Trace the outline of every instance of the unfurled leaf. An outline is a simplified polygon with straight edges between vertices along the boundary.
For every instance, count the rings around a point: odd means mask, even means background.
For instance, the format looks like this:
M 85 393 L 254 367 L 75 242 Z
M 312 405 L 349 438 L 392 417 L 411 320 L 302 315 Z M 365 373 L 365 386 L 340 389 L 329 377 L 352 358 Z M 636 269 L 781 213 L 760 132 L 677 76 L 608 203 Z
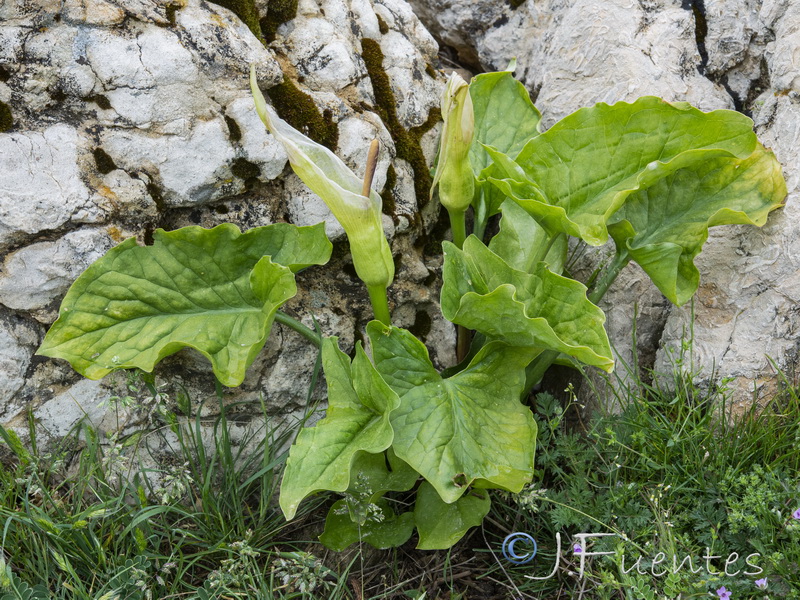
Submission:
M 488 150 L 503 176 L 490 179 L 506 195 L 513 198 L 540 223 L 549 235 L 561 232 L 580 238 L 592 245 L 602 245 L 608 238 L 606 223 L 633 191 L 650 186 L 690 162 L 701 163 L 721 157 L 746 158 L 754 151 L 756 143 L 751 120 L 740 113 L 724 110 L 704 113 L 685 103 L 669 103 L 654 97 L 643 97 L 631 104 L 622 102 L 612 105 L 602 103 L 590 108 L 584 108 L 564 118 L 547 131 L 531 140 L 515 159 L 499 150 Z M 673 159 L 684 154 L 680 163 Z
M 359 344 L 356 349 L 356 356 L 351 365 L 349 358 L 338 347 L 336 337 L 323 340 L 322 361 L 328 387 L 328 407 L 326 417 L 315 425 L 301 431 L 290 451 L 280 491 L 280 505 L 287 519 L 292 519 L 302 499 L 311 494 L 324 490 L 343 492 L 351 485 L 351 465 L 360 452 L 375 453 L 382 452 L 392 444 L 393 436 L 390 416 L 400 403 L 398 397 L 381 378 Z
M 474 112 L 475 132 L 470 150 L 470 163 L 478 185 L 478 190 L 473 203 L 476 213 L 491 216 L 497 213 L 506 196 L 487 180 L 492 177 L 502 178 L 502 172 L 495 167 L 483 145 L 488 145 L 514 159 L 529 140 L 539 135 L 540 114 L 531 101 L 529 93 L 522 83 L 515 79 L 511 68 L 505 71 L 479 74 L 471 80 L 469 88 Z
M 446 242 L 441 303 L 443 315 L 450 321 L 482 333 L 490 339 L 506 341 L 510 345 L 557 351 L 579 359 L 583 362 L 610 371 L 613 367 L 612 353 L 604 326 L 605 314 L 586 298 L 586 288 L 581 283 L 552 273 L 543 262 L 536 265 L 530 274 L 514 269 L 474 237 L 470 236 L 465 242 L 463 251 Z
M 655 182 L 650 186 L 631 195 L 621 209 L 613 215 L 609 230 L 620 251 L 627 252 L 645 271 L 666 297 L 675 304 L 681 305 L 690 299 L 698 287 L 700 275 L 693 262 L 708 237 L 708 228 L 715 225 L 738 224 L 764 225 L 770 211 L 780 206 L 786 195 L 786 186 L 779 164 L 773 154 L 759 145 L 753 154 L 745 159 L 721 157 L 700 162 L 679 157 L 674 161 L 676 166 L 685 161 L 686 166 Z
M 501 258 L 512 268 L 524 272 L 531 272 L 536 266 L 536 258 L 550 239 L 546 233 L 530 215 L 515 202 L 507 199 L 501 206 L 502 218 L 500 222 L 500 231 L 489 241 L 489 249 Z M 559 274 L 563 271 L 567 256 L 568 245 L 566 236 L 557 236 L 552 245 L 543 259 L 550 271 Z
M 497 342 L 486 344 L 466 369 L 447 379 L 442 379 L 432 365 L 425 348 L 410 332 L 373 321 L 367 326 L 376 367 L 385 380 L 401 397 L 400 407 L 392 413 L 391 421 L 395 436 L 392 446 L 396 454 L 432 484 L 446 503 L 456 501 L 475 479 L 484 479 L 496 487 L 518 491 L 532 478 L 536 431 L 531 411 L 520 403 L 519 398 L 525 380 L 524 369 L 536 353 L 530 349 L 513 347 Z
M 386 549 L 400 546 L 410 538 L 414 529 L 414 513 L 410 511 L 399 515 L 395 514 L 387 500 L 379 499 L 373 506 L 372 519 L 360 525 L 352 521 L 348 515 L 348 509 L 344 499 L 334 503 L 327 516 L 324 531 L 319 540 L 327 547 L 335 551 L 341 551 L 353 544 L 361 541 L 365 542 L 378 549 Z
M 251 67 L 250 83 L 257 113 L 271 134 L 280 142 L 287 154 L 293 170 L 308 187 L 323 200 L 344 229 L 349 240 L 354 266 L 358 276 L 369 286 L 388 286 L 394 278 L 394 264 L 389 246 L 384 234 L 381 218 L 382 212 L 382 200 L 374 190 L 369 190 L 369 197 L 361 194 L 363 183 L 333 152 L 302 134 L 280 118 L 266 102 L 257 84 L 254 67 Z
M 514 78 L 513 73 L 508 71 L 479 74 L 470 81 L 469 88 L 474 114 L 474 135 L 470 152 L 470 162 L 476 177 L 482 178 L 482 172 L 493 163 L 485 151 L 483 145 L 491 146 L 514 159 L 529 140 L 539 135 L 540 113 L 531 102 L 529 93 L 523 84 Z
M 450 548 L 462 538 L 470 528 L 480 525 L 490 508 L 491 502 L 488 490 L 473 490 L 452 503 L 443 502 L 435 488 L 424 481 L 418 489 L 414 513 L 415 522 L 419 535 L 418 549 L 429 550 Z
M 245 372 L 265 343 L 277 309 L 297 292 L 292 271 L 309 265 L 326 263 L 332 250 L 322 227 L 298 228 L 291 225 L 275 225 L 252 229 L 242 235 L 235 225 L 225 224 L 209 230 L 198 227 L 189 227 L 170 232 L 155 231 L 153 246 L 142 247 L 132 238 L 112 249 L 78 278 L 65 297 L 57 319 L 37 353 L 68 360 L 79 373 L 91 379 L 99 379 L 115 369 L 138 368 L 150 372 L 161 359 L 186 347 L 194 348 L 208 358 L 219 381 L 228 386 L 239 385 L 245 377 Z

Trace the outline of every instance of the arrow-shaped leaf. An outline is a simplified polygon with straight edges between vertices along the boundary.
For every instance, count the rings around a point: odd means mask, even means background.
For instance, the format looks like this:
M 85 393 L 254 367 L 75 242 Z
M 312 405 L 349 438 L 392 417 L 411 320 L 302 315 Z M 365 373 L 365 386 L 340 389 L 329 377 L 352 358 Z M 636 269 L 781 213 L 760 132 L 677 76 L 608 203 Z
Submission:
M 698 288 L 700 275 L 693 262 L 708 237 L 708 228 L 715 225 L 738 224 L 764 225 L 770 211 L 780 206 L 786 195 L 786 186 L 779 164 L 773 154 L 759 145 L 753 154 L 745 159 L 722 157 L 702 162 L 686 160 L 686 166 L 657 181 L 652 185 L 630 196 L 623 207 L 614 215 L 609 230 L 620 252 L 626 252 L 640 265 L 669 300 L 678 305 L 687 302 Z M 675 160 L 676 165 L 685 161 L 682 156 Z
M 445 502 L 455 502 L 475 479 L 484 479 L 498 487 L 518 492 L 532 476 L 536 429 L 530 410 L 519 402 L 519 396 L 524 384 L 524 369 L 536 353 L 530 349 L 513 347 L 497 342 L 487 344 L 476 356 L 467 368 L 450 378 L 442 380 L 431 364 L 424 346 L 408 331 L 373 321 L 367 326 L 376 367 L 383 377 L 401 397 L 400 407 L 392 413 L 391 421 L 396 435 L 392 446 L 396 454 L 432 484 Z
M 248 367 L 265 343 L 277 309 L 297 292 L 292 271 L 309 265 L 326 263 L 332 250 L 321 226 L 302 228 L 283 224 L 253 229 L 242 235 L 235 225 L 225 224 L 209 230 L 198 227 L 189 227 L 170 232 L 156 230 L 153 246 L 142 247 L 132 238 L 112 249 L 78 278 L 68 292 L 61 306 L 59 317 L 48 333 L 38 353 L 68 360 L 79 373 L 91 379 L 99 379 L 115 369 L 136 368 L 151 371 L 160 360 L 186 347 L 194 348 L 210 360 L 215 374 L 224 385 L 233 386 L 240 384 Z
M 336 338 L 327 338 L 323 341 L 322 356 L 323 366 L 328 386 L 328 407 L 326 417 L 315 425 L 301 431 L 290 451 L 280 491 L 280 505 L 287 519 L 292 519 L 302 498 L 322 490 L 344 492 L 351 485 L 351 465 L 360 452 L 375 453 L 382 452 L 392 444 L 393 433 L 389 417 L 399 404 L 398 396 L 381 378 L 359 344 L 352 366 L 349 359 L 338 347 Z

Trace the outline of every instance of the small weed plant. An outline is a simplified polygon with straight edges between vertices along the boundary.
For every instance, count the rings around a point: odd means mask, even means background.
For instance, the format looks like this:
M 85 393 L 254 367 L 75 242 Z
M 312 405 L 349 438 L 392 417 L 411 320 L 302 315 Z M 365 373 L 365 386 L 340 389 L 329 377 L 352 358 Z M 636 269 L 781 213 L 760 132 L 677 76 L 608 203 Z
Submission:
M 596 413 L 586 423 L 579 417 L 584 412 L 574 398 L 565 405 L 548 393 L 536 396 L 536 420 L 539 425 L 537 477 L 521 494 L 505 494 L 489 516 L 503 532 L 528 532 L 539 544 L 535 559 L 524 565 L 503 564 L 522 593 L 541 598 L 583 596 L 595 599 L 731 598 L 735 599 L 800 598 L 800 456 L 795 449 L 800 435 L 800 403 L 795 386 L 788 386 L 764 407 L 752 406 L 744 415 L 728 418 L 726 388 L 700 392 L 683 376 L 669 386 L 629 379 L 618 387 L 619 414 Z M 580 539 L 580 533 L 613 534 Z M 503 542 L 499 538 L 491 544 L 496 548 Z
M 394 260 L 381 223 L 381 198 L 371 187 L 379 147 L 373 142 L 363 178 L 356 176 L 336 155 L 283 122 L 263 98 L 252 70 L 251 85 L 257 111 L 270 133 L 283 145 L 294 171 L 328 206 L 347 234 L 355 271 L 365 285 L 376 318 L 365 327 L 371 352 L 358 343 L 351 358 L 340 349 L 336 336 L 324 337 L 278 310 L 296 291 L 295 272 L 328 261 L 332 248 L 321 225 L 301 228 L 284 222 L 242 232 L 233 224 L 155 232 L 153 246 L 141 247 L 131 238 L 107 253 L 80 276 L 69 291 L 38 353 L 67 360 L 85 377 L 98 378 L 118 369 L 139 368 L 149 373 L 163 357 L 189 346 L 208 358 L 221 385 L 237 386 L 262 348 L 276 319 L 320 347 L 328 394 L 327 417 L 299 433 L 287 460 L 280 491 L 280 508 L 291 521 L 306 498 L 327 490 L 344 495 L 330 510 L 321 539 L 330 548 L 340 550 L 361 539 L 379 549 L 403 545 L 416 530 L 419 549 L 448 549 L 490 513 L 492 489 L 518 493 L 534 479 L 537 424 L 524 399 L 554 361 L 587 365 L 611 371 L 614 362 L 598 301 L 628 262 L 635 261 L 674 304 L 686 303 L 696 291 L 700 276 L 694 264 L 712 226 L 731 224 L 762 225 L 787 194 L 777 159 L 757 141 L 750 118 L 731 111 L 702 112 L 685 103 L 670 103 L 654 97 L 581 109 L 541 133 L 540 114 L 510 70 L 476 76 L 470 84 L 453 75 L 442 98 L 443 126 L 433 187 L 450 218 L 453 240 L 443 242 L 442 315 L 459 327 L 460 364 L 440 374 L 433 365 L 424 344 L 409 331 L 392 325 L 387 290 L 394 278 Z M 589 289 L 563 271 L 569 237 L 597 247 L 613 238 L 616 255 Z M 238 551 L 216 581 L 237 580 L 252 556 Z M 488 218 L 500 214 L 500 233 L 485 241 Z M 473 234 L 467 237 L 465 214 L 473 210 Z M 741 507 L 744 528 L 751 504 Z

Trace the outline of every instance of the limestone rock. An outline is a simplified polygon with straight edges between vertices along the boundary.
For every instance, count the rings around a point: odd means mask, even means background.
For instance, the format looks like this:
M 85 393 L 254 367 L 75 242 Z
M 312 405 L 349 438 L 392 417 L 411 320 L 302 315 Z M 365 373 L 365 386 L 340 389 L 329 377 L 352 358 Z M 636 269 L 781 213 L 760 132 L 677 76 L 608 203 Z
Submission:
M 341 347 L 349 352 L 372 314 L 365 292 L 353 274 L 343 234 L 325 205 L 288 170 L 286 153 L 259 121 L 249 90 L 248 71 L 253 63 L 259 84 L 282 115 L 302 111 L 295 124 L 302 129 L 311 117 L 327 132 L 326 142 L 359 175 L 363 174 L 369 142 L 377 137 L 382 147 L 373 187 L 388 199 L 383 224 L 396 250 L 415 267 L 403 270 L 393 301 L 412 324 L 425 321 L 412 304 L 421 301 L 431 323 L 423 327 L 441 337 L 432 355 L 446 365 L 453 328 L 437 313 L 436 298 L 423 289 L 429 274 L 415 241 L 433 227 L 438 210 L 419 190 L 435 151 L 435 116 L 443 81 L 434 69 L 438 46 L 403 0 L 301 0 L 297 14 L 270 33 L 267 45 L 232 12 L 206 0 L 30 0 L 0 3 L 0 100 L 11 108 L 13 127 L 0 134 L 0 393 L 0 419 L 22 431 L 29 406 L 46 434 L 58 439 L 85 417 L 102 432 L 118 428 L 109 417 L 108 397 L 127 394 L 124 375 L 111 375 L 100 382 L 83 381 L 65 362 L 32 357 L 70 284 L 91 262 L 129 235 L 149 244 L 155 229 L 234 222 L 243 229 L 287 220 L 303 226 L 324 221 L 336 247 L 330 269 L 315 268 L 299 274 L 299 294 L 285 309 L 312 327 L 312 314 L 326 335 L 339 335 Z M 224 391 L 225 402 L 257 404 L 263 399 L 272 414 L 299 415 L 305 411 L 317 350 L 296 334 L 277 325 L 240 388 Z M 171 398 L 184 389 L 197 410 L 210 416 L 219 411 L 210 364 L 195 352 L 183 351 L 162 361 L 156 379 Z M 149 424 L 140 413 L 130 413 L 120 425 L 122 435 Z M 322 379 L 311 393 L 314 401 L 325 398 Z M 364 45 L 373 49 L 371 64 L 364 60 Z M 269 3 L 260 0 L 256 4 L 263 17 Z
M 0 198 L 0 250 L 31 236 L 47 230 L 56 230 L 70 223 L 87 223 L 100 221 L 104 216 L 92 200 L 92 194 L 81 178 L 78 164 L 79 138 L 76 129 L 64 124 L 50 126 L 42 132 L 25 132 L 0 134 L 0 161 L 3 165 L 0 175 L 0 189 L 4 190 Z
M 4 419 L 11 416 L 21 408 L 20 403 L 14 399 L 26 382 L 26 375 L 34 352 L 40 341 L 40 335 L 36 328 L 29 322 L 4 310 L 0 310 L 0 416 Z
M 48 306 L 53 300 L 63 297 L 71 283 L 89 266 L 114 245 L 104 229 L 83 229 L 69 233 L 54 242 L 48 241 L 31 244 L 12 253 L 6 258 L 0 276 L 0 303 L 10 309 L 21 311 L 38 311 Z

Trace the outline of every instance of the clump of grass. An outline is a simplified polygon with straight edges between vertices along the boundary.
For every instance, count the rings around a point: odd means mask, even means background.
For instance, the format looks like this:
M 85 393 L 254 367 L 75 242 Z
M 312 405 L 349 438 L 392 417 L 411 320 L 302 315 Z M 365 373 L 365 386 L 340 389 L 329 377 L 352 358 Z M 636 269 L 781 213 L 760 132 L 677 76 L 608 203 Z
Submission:
M 56 447 L 46 453 L 38 448 L 34 423 L 30 421 L 30 443 L 23 445 L 14 432 L 1 428 L 3 460 L 0 470 L 0 598 L 25 600 L 41 598 L 87 599 L 216 598 L 348 598 L 346 571 L 337 575 L 307 550 L 320 549 L 300 538 L 298 524 L 287 525 L 274 499 L 287 446 L 303 422 L 278 430 L 261 405 L 262 416 L 237 445 L 230 436 L 235 425 L 227 419 L 239 407 L 220 403 L 221 411 L 209 428 L 196 409 L 194 417 L 187 414 L 190 401 L 185 395 L 174 401 L 156 389 L 152 379 L 134 379 L 129 381 L 130 397 L 112 399 L 118 409 L 138 401 L 147 412 L 151 428 L 123 438 L 103 439 L 90 425 L 80 424 Z M 149 448 L 171 448 L 171 452 L 157 455 L 159 467 L 143 467 L 134 457 L 147 455 Z M 312 503 L 298 521 L 301 527 L 316 506 Z
M 763 408 L 754 404 L 742 417 L 726 419 L 728 394 L 724 381 L 713 390 L 701 390 L 692 384 L 692 374 L 676 368 L 669 386 L 662 385 L 663 375 L 650 384 L 635 378 L 616 387 L 619 413 L 599 412 L 583 422 L 581 408 L 574 396 L 566 407 L 548 393 L 536 397 L 536 418 L 539 428 L 536 481 L 520 495 L 509 495 L 494 504 L 493 521 L 498 530 L 491 545 L 497 556 L 503 535 L 513 531 L 527 532 L 538 541 L 538 554 L 531 564 L 517 567 L 499 561 L 521 592 L 539 598 L 580 597 L 598 599 L 714 597 L 724 587 L 734 598 L 800 598 L 800 519 L 792 515 L 800 506 L 800 403 L 796 386 L 785 380 L 784 390 Z M 591 540 L 587 548 L 575 549 L 573 536 L 581 532 L 615 534 Z M 557 533 L 562 539 L 559 565 L 552 577 L 536 581 L 525 576 L 547 577 L 555 567 Z M 613 553 L 602 557 L 585 556 L 585 573 L 580 575 L 580 551 Z M 692 556 L 696 574 L 687 567 L 675 569 L 687 555 Z M 764 571 L 754 575 L 757 569 L 744 562 L 746 557 Z M 726 568 L 725 560 L 737 559 Z M 764 592 L 756 581 L 768 586 Z
M 193 599 L 308 598 L 355 599 L 433 598 L 646 599 L 708 597 L 724 586 L 733 598 L 800 599 L 800 520 L 792 515 L 800 506 L 800 399 L 797 386 L 786 380 L 783 392 L 762 408 L 755 405 L 737 420 L 724 419 L 728 395 L 724 384 L 702 391 L 677 367 L 668 386 L 632 378 L 616 387 L 618 413 L 599 411 L 588 417 L 573 395 L 566 404 L 549 394 L 537 395 L 534 411 L 539 428 L 536 481 L 520 494 L 494 493 L 492 512 L 484 525 L 447 552 L 414 551 L 413 543 L 387 552 L 358 547 L 332 556 L 304 532 L 318 532 L 332 499 L 325 496 L 304 504 L 304 514 L 288 525 L 274 502 L 286 448 L 303 423 L 277 430 L 262 405 L 258 424 L 241 437 L 241 406 L 222 404 L 219 416 L 209 421 L 180 389 L 168 397 L 149 378 L 131 377 L 128 396 L 111 401 L 120 411 L 138 405 L 150 427 L 126 437 L 103 438 L 87 424 L 80 425 L 56 449 L 39 449 L 31 421 L 31 442 L 24 446 L 13 432 L 0 428 L 0 524 L 0 600 L 189 598 Z M 516 566 L 504 559 L 500 550 L 506 534 L 525 531 L 538 541 L 538 553 L 531 564 Z M 580 533 L 615 533 L 609 537 L 592 539 L 585 550 L 613 553 L 607 556 L 587 556 L 582 576 L 574 536 Z M 696 574 L 686 568 L 656 576 L 653 571 L 672 571 L 671 556 L 692 556 Z M 744 557 L 754 554 L 762 574 L 745 575 Z M 132 459 L 166 447 L 171 451 L 150 457 L 151 468 Z M 737 563 L 725 575 L 725 560 L 735 551 L 740 557 Z M 722 557 L 709 560 L 716 574 L 706 571 L 704 554 Z M 766 579 L 767 591 L 755 588 L 755 580 Z

